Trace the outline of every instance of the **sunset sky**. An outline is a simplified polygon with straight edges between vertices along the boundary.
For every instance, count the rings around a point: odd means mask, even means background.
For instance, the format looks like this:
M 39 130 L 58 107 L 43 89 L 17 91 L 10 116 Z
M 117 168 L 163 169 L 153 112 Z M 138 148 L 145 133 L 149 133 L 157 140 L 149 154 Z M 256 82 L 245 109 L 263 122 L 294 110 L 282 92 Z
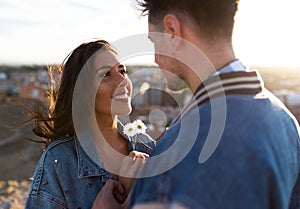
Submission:
M 0 64 L 45 64 L 60 63 L 70 51 L 82 42 L 95 38 L 103 38 L 111 42 L 134 34 L 147 33 L 147 18 L 138 19 L 138 12 L 131 7 L 130 0 L 7 0 L 0 0 Z M 233 39 L 237 57 L 241 59 L 246 65 L 288 67 L 300 67 L 300 29 L 299 25 L 300 17 L 300 0 L 240 0 L 239 10 L 236 17 L 236 24 Z M 151 63 L 153 58 L 147 57 L 143 61 Z

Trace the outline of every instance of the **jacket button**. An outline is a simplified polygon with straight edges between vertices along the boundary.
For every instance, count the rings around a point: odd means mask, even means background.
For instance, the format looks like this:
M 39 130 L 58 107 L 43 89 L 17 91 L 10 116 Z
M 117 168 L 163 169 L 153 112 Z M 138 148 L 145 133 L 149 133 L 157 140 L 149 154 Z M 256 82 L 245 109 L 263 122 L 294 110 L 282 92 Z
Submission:
M 66 190 L 65 193 L 66 194 L 70 194 L 70 190 Z
M 88 183 L 87 187 L 90 188 L 92 187 L 92 184 L 90 183 Z

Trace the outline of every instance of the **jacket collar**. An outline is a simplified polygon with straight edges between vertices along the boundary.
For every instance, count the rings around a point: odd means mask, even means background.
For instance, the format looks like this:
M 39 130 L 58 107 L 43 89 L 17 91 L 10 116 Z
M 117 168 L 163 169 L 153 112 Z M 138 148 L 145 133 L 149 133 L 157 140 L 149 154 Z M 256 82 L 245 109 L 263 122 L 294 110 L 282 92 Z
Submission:
M 76 136 L 75 139 L 75 144 L 78 162 L 78 178 L 82 178 L 91 177 L 100 176 L 108 178 L 109 174 L 104 168 L 104 167 L 100 159 L 98 163 L 94 162 L 86 153 L 80 144 L 80 143 Z
M 80 143 L 77 137 L 74 137 L 75 143 L 76 151 L 78 162 L 78 178 L 84 178 L 89 177 L 102 176 L 102 180 L 106 180 L 110 178 L 110 174 L 106 171 L 102 162 L 96 150 L 93 145 L 89 146 L 89 154 L 92 155 L 97 156 L 93 158 L 98 160 L 97 161 L 97 162 L 91 159 L 80 144 Z M 118 120 L 117 128 L 119 132 L 124 138 L 127 144 L 128 150 L 130 151 L 132 150 L 132 146 L 129 139 L 128 138 L 123 132 L 123 124 L 119 121 Z

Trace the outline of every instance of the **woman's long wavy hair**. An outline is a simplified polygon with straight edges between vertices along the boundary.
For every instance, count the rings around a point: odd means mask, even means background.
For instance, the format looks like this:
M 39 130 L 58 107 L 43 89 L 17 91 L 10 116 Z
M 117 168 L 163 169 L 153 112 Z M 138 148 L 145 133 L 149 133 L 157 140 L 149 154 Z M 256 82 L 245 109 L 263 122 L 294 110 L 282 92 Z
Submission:
M 33 132 L 42 140 L 32 140 L 34 141 L 44 143 L 46 147 L 57 138 L 67 136 L 75 136 L 75 131 L 72 116 L 72 104 L 74 88 L 78 77 L 88 60 L 100 49 L 106 49 L 116 54 L 118 54 L 111 44 L 104 40 L 97 40 L 90 42 L 81 44 L 68 55 L 60 66 L 53 66 L 49 67 L 49 73 L 51 80 L 51 86 L 49 91 L 50 107 L 46 108 L 41 106 L 35 107 L 34 111 L 30 111 L 31 118 L 27 122 L 34 124 Z M 58 87 L 58 91 L 55 87 L 57 84 L 57 71 L 61 76 Z

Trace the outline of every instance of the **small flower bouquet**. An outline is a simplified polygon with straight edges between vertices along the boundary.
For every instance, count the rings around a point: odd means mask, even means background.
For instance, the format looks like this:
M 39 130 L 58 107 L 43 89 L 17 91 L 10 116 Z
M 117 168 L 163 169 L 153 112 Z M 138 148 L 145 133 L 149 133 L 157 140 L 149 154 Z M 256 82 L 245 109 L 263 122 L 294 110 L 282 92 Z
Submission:
M 123 128 L 123 133 L 128 136 L 132 143 L 133 149 L 134 151 L 135 149 L 135 148 L 137 140 L 137 135 L 141 133 L 145 133 L 147 128 L 145 124 L 139 119 L 138 119 L 131 123 L 127 123 Z

